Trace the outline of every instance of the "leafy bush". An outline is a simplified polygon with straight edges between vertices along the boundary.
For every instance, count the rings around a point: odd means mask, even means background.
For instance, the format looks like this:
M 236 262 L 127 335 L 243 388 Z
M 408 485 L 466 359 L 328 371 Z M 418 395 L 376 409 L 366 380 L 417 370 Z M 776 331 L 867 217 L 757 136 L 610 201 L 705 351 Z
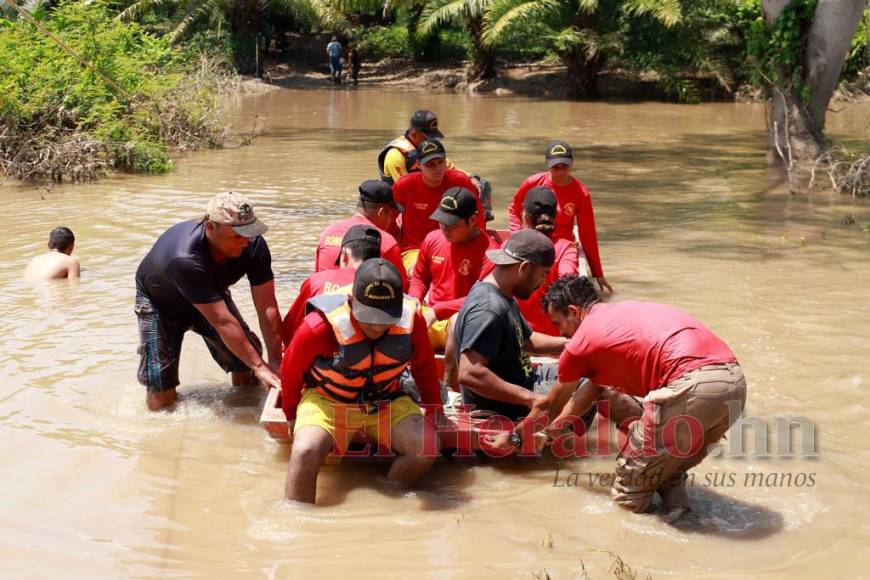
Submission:
M 408 29 L 400 24 L 390 26 L 379 26 L 367 27 L 360 30 L 358 38 L 360 49 L 370 58 L 381 58 L 390 57 L 413 58 L 414 52 L 410 41 Z
M 19 178 L 89 179 L 112 167 L 144 171 L 167 171 L 171 166 L 167 147 L 219 146 L 223 131 L 211 116 L 215 108 L 215 90 L 203 76 L 203 67 L 193 67 L 194 51 L 173 50 L 167 40 L 149 35 L 138 25 L 115 21 L 102 2 L 72 1 L 63 2 L 42 22 L 68 49 L 23 20 L 6 24 L 0 37 L 0 116 L 0 167 L 7 174 Z M 91 65 L 86 67 L 68 51 L 72 51 Z

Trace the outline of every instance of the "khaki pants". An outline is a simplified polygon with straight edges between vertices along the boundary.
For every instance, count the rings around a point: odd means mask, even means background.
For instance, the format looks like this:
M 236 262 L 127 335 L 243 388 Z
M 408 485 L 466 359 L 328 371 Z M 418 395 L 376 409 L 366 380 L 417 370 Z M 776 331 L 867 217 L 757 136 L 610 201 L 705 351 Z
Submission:
M 618 455 L 612 495 L 617 504 L 636 513 L 647 511 L 657 490 L 673 485 L 682 485 L 686 478 L 686 472 L 704 459 L 708 452 L 708 447 L 719 440 L 739 416 L 745 403 L 746 383 L 740 364 L 726 363 L 705 366 L 690 372 L 661 388 L 650 392 L 645 399 L 643 416 L 629 427 L 627 440 Z

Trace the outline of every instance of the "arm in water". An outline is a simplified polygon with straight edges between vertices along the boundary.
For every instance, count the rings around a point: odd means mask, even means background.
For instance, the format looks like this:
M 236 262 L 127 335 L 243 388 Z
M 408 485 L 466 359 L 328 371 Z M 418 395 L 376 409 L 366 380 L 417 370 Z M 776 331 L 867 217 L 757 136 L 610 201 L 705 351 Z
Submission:
M 274 279 L 251 288 L 253 302 L 257 312 L 261 331 L 265 344 L 269 366 L 276 372 L 280 371 L 282 352 L 281 327 L 282 323 L 275 293 L 275 286 Z
M 193 304 L 196 308 L 216 330 L 224 343 L 230 350 L 234 354 L 251 369 L 254 375 L 267 387 L 280 388 L 280 381 L 278 376 L 265 362 L 250 342 L 238 320 L 231 314 L 224 301 L 217 301 L 209 303 L 199 303 Z

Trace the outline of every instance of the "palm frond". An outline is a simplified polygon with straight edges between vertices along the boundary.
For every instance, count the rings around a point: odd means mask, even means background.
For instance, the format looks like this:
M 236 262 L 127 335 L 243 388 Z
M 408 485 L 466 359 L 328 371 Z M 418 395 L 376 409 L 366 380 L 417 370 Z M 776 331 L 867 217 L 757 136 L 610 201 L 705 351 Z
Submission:
M 650 15 L 664 24 L 665 26 L 672 27 L 681 22 L 683 17 L 682 8 L 679 0 L 627 0 L 625 8 L 630 13 L 638 16 L 645 15 Z
M 115 18 L 121 21 L 133 21 L 137 20 L 154 9 L 169 5 L 177 4 L 177 0 L 138 0 L 117 14 Z
M 557 0 L 508 0 L 492 5 L 485 17 L 485 30 L 483 36 L 483 42 L 485 46 L 494 46 L 511 28 L 543 18 L 561 9 L 561 3 Z
M 436 0 L 427 4 L 418 22 L 415 33 L 418 38 L 422 40 L 436 32 L 439 28 L 448 23 L 461 23 L 469 13 L 469 9 L 468 0 Z
M 206 18 L 211 14 L 217 12 L 227 12 L 226 7 L 224 5 L 224 0 L 192 0 L 187 3 L 184 11 L 178 20 L 176 25 L 168 37 L 171 43 L 175 43 L 185 36 L 196 23 L 201 20 Z
M 589 14 L 594 13 L 597 9 L 599 4 L 599 0 L 577 0 L 578 10 L 579 12 Z

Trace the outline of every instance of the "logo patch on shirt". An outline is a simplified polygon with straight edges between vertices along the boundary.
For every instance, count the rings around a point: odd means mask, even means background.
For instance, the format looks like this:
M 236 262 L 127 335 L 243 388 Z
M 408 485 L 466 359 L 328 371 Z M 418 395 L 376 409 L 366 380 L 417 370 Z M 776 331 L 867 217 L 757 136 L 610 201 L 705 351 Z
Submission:
M 341 242 L 343 238 L 342 236 L 327 236 L 324 245 L 329 246 L 340 246 Z
M 566 215 L 570 216 L 574 216 L 576 212 L 576 208 L 574 203 L 568 203 L 563 206 L 563 210 Z
M 458 271 L 462 275 L 469 275 L 471 268 L 471 262 L 469 258 L 464 258 L 460 264 Z
M 435 255 L 437 256 L 432 256 L 432 260 L 433 264 L 437 264 L 440 265 L 444 263 L 445 259 L 443 256 L 439 256 Z

